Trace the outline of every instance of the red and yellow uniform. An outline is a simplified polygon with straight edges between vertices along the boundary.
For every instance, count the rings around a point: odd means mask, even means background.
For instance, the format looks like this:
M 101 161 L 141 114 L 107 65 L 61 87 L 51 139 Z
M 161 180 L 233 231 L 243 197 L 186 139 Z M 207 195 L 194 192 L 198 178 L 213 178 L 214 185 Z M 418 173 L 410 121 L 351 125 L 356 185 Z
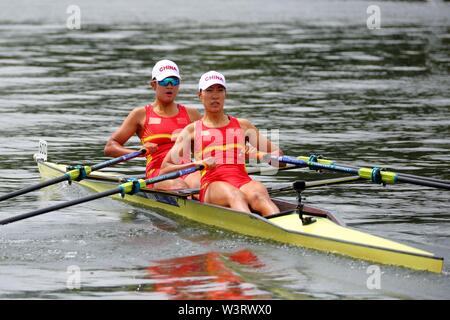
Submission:
M 208 168 L 202 171 L 200 194 L 200 201 L 204 201 L 206 190 L 210 183 L 218 181 L 226 182 L 239 189 L 243 185 L 251 181 L 251 179 L 248 175 L 245 168 L 245 135 L 236 117 L 228 116 L 229 120 L 228 125 L 218 128 L 209 128 L 201 120 L 195 121 L 195 138 L 194 142 L 195 148 L 195 159 L 202 160 L 212 156 L 215 160 L 216 164 L 215 168 Z
M 242 250 L 234 253 L 225 253 L 209 252 L 198 255 L 181 257 L 157 261 L 151 266 L 147 268 L 148 278 L 155 280 L 151 290 L 158 293 L 164 294 L 166 299 L 184 300 L 188 299 L 213 300 L 246 300 L 255 299 L 254 290 L 233 268 L 235 266 L 245 266 L 253 268 L 260 268 L 264 266 L 256 255 L 252 252 L 248 250 Z M 256 296 L 256 298 L 267 298 L 266 294 Z M 201 288 L 203 290 L 195 290 Z
M 175 116 L 169 117 L 161 116 L 154 112 L 152 104 L 145 107 L 146 113 L 145 123 L 141 139 L 142 145 L 146 142 L 154 143 L 158 145 L 157 151 L 147 156 L 146 171 L 146 179 L 158 176 L 162 162 L 164 158 L 174 144 L 177 136 L 185 126 L 186 126 L 191 122 L 185 106 L 178 104 L 177 107 L 179 111 Z

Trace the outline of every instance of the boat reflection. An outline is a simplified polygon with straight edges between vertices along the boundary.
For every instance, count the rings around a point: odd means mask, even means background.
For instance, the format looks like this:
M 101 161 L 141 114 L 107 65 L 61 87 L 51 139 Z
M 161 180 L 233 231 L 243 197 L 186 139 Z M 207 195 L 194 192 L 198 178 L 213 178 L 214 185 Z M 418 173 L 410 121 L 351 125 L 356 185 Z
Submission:
M 166 294 L 168 299 L 174 299 L 179 300 L 192 299 L 223 300 L 227 299 L 238 300 L 260 299 L 269 298 L 271 295 L 260 291 L 254 285 L 245 281 L 239 272 L 240 268 L 259 268 L 263 266 L 256 255 L 248 250 L 241 250 L 234 253 L 226 253 L 210 252 L 198 255 L 169 259 L 157 261 L 156 264 L 147 268 L 148 277 L 156 281 L 152 289 L 157 292 Z

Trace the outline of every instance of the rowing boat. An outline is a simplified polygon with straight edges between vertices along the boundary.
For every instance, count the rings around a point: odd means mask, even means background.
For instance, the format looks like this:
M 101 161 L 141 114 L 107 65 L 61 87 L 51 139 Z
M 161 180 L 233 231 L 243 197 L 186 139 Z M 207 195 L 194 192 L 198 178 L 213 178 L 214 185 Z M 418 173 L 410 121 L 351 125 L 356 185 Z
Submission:
M 281 213 L 264 218 L 257 214 L 249 214 L 214 205 L 202 203 L 192 198 L 192 190 L 178 191 L 164 191 L 144 188 L 134 195 L 126 194 L 122 197 L 117 195 L 112 197 L 132 204 L 186 218 L 196 222 L 248 236 L 260 238 L 287 244 L 351 257 L 381 264 L 398 266 L 439 273 L 443 270 L 443 259 L 429 252 L 347 227 L 333 214 L 327 211 L 306 205 L 301 206 L 297 204 L 273 198 L 274 203 L 280 208 Z M 77 183 L 96 192 L 102 192 L 117 186 L 122 180 L 123 176 L 116 173 L 97 171 Z M 41 176 L 46 179 L 60 176 L 66 172 L 67 166 L 46 161 L 38 158 L 37 163 Z

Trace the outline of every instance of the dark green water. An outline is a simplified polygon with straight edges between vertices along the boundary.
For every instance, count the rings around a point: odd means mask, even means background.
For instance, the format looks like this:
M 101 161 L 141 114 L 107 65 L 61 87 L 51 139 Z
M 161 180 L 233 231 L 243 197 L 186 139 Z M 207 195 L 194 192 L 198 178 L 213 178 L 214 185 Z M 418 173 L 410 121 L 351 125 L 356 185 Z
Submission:
M 450 180 L 450 54 L 450 5 L 442 2 L 381 2 L 381 30 L 368 30 L 366 24 L 368 3 L 361 1 L 264 1 L 231 1 L 221 4 L 204 0 L 192 2 L 189 7 L 182 1 L 152 2 L 133 0 L 126 4 L 78 1 L 82 15 L 81 30 L 69 30 L 65 27 L 69 2 L 21 1 L 0 4 L 0 194 L 40 181 L 33 158 L 39 138 L 49 142 L 49 159 L 55 162 L 102 161 L 105 141 L 132 108 L 152 102 L 153 96 L 147 85 L 153 63 L 167 57 L 179 63 L 183 79 L 178 101 L 202 109 L 195 92 L 200 74 L 211 69 L 224 73 L 229 84 L 227 109 L 230 114 L 251 119 L 260 129 L 279 129 L 281 146 L 288 155 L 307 155 L 313 151 L 340 162 L 355 165 L 380 165 L 404 172 Z M 445 191 L 411 185 L 383 186 L 360 183 L 306 191 L 306 201 L 338 213 L 349 226 L 434 252 L 446 260 L 443 275 L 438 275 L 382 266 L 381 289 L 367 289 L 369 263 L 250 239 L 150 214 L 144 210 L 110 200 L 97 201 L 2 227 L 0 231 L 0 298 L 77 298 L 168 299 L 181 297 L 157 286 L 168 282 L 182 289 L 185 298 L 198 298 L 197 291 L 213 293 L 225 285 L 205 270 L 188 276 L 193 281 L 182 287 L 176 275 L 160 277 L 148 273 L 147 266 L 172 266 L 182 262 L 163 260 L 198 255 L 204 258 L 192 258 L 199 265 L 215 251 L 239 279 L 228 280 L 225 292 L 240 291 L 243 297 L 262 299 L 386 299 L 450 299 L 450 280 L 448 262 L 450 258 L 450 194 Z M 87 190 L 74 186 L 62 185 L 0 203 L 2 218 L 90 194 Z M 244 249 L 251 251 L 260 263 L 257 268 L 230 261 L 226 255 Z M 67 266 L 78 266 L 81 271 L 81 290 L 67 289 Z M 271 185 L 298 179 L 299 172 L 286 172 L 281 175 L 257 178 Z M 142 172 L 145 164 L 141 161 L 134 161 L 119 168 Z M 306 172 L 301 178 L 316 179 L 321 175 Z

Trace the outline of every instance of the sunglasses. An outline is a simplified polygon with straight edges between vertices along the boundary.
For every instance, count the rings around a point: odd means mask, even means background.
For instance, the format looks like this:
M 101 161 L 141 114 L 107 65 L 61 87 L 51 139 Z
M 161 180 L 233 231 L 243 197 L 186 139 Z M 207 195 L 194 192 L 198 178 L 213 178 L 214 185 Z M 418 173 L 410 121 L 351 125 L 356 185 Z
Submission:
M 160 81 L 158 81 L 158 83 L 159 85 L 165 87 L 169 85 L 170 83 L 173 86 L 178 86 L 180 83 L 180 79 L 179 79 L 175 77 L 168 77 Z

